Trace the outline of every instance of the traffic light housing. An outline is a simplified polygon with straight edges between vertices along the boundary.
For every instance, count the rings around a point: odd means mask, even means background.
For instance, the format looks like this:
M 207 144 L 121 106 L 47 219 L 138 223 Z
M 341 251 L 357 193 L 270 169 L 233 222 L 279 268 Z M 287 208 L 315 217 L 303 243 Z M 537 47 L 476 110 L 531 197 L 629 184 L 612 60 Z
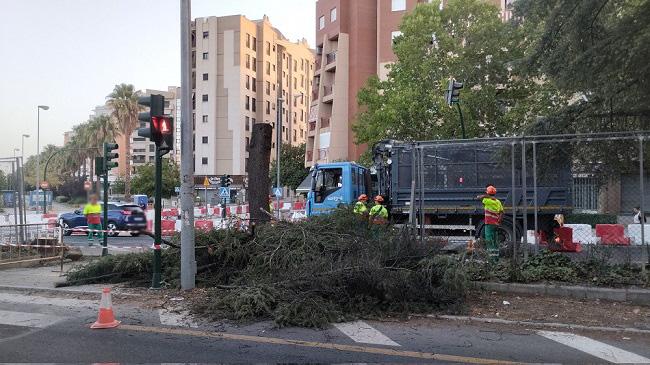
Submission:
M 95 174 L 96 176 L 100 176 L 104 175 L 105 171 L 104 166 L 104 158 L 102 157 L 95 157 Z
M 158 145 L 160 142 L 160 135 L 156 133 L 153 123 L 154 118 L 164 117 L 164 107 L 165 101 L 164 96 L 156 94 L 154 95 L 138 97 L 138 104 L 144 107 L 148 107 L 149 111 L 138 113 L 138 119 L 140 122 L 147 123 L 147 125 L 138 129 L 138 136 L 150 139 L 150 140 Z
M 449 81 L 448 87 L 446 91 L 446 103 L 450 106 L 454 105 L 459 103 L 460 99 L 460 90 L 464 88 L 464 84 L 455 80 L 454 78 Z
M 174 130 L 173 117 L 164 116 L 162 117 L 152 117 L 151 126 L 152 135 L 161 153 L 165 154 L 172 150 L 173 150 L 174 143 L 173 132 Z
M 104 143 L 104 170 L 106 173 L 112 169 L 118 167 L 118 163 L 117 160 L 120 155 L 116 152 L 112 152 L 118 149 L 119 145 L 115 143 Z
M 230 187 L 231 183 L 232 185 L 233 180 L 230 175 L 227 175 L 225 174 L 220 177 L 220 186 L 223 187 Z

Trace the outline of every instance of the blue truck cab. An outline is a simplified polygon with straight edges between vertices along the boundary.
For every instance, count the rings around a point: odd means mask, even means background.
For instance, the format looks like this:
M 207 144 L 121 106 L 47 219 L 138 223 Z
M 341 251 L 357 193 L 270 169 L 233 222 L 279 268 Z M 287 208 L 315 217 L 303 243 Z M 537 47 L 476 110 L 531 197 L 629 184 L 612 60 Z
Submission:
M 371 178 L 369 170 L 353 162 L 341 162 L 337 163 L 317 164 L 312 167 L 310 172 L 311 176 L 311 186 L 307 198 L 307 216 L 326 214 L 340 206 L 354 204 L 360 194 L 369 194 L 371 187 Z

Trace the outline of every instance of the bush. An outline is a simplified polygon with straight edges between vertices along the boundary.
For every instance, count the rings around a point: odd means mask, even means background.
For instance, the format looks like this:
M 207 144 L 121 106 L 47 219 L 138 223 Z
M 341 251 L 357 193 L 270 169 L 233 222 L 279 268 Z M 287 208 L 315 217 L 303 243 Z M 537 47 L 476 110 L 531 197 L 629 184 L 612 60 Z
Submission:
M 590 224 L 593 228 L 597 224 L 617 224 L 617 216 L 613 214 L 599 214 L 577 213 L 573 214 L 567 215 L 565 223 L 572 224 Z
M 57 196 L 55 199 L 56 202 L 59 203 L 66 203 L 70 201 L 70 198 L 66 196 Z
M 86 198 L 84 197 L 76 197 L 72 199 L 71 199 L 70 203 L 74 205 L 78 205 L 85 204 L 86 202 Z

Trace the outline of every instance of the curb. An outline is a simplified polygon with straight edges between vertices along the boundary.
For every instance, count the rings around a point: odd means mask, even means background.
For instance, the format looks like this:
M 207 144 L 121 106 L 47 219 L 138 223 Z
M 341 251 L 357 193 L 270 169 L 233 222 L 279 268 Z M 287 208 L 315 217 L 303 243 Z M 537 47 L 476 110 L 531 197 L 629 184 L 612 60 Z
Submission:
M 0 290 L 34 293 L 61 294 L 102 294 L 102 290 L 98 289 L 99 290 L 68 289 L 62 288 L 54 288 L 34 287 L 20 286 L 0 285 Z M 116 297 L 141 297 L 141 294 L 129 293 L 124 293 L 117 291 L 110 293 Z
M 428 318 L 456 321 L 485 323 L 500 324 L 535 327 L 542 328 L 557 328 L 577 330 L 588 330 L 592 331 L 626 333 L 645 334 L 650 335 L 650 330 L 627 327 L 613 327 L 591 326 L 551 322 L 540 322 L 524 321 L 508 320 L 496 318 L 489 318 L 466 316 L 442 315 L 435 315 L 431 314 L 425 316 Z
M 601 288 L 581 286 L 570 286 L 543 284 L 498 283 L 492 282 L 472 282 L 473 287 L 482 290 L 516 294 L 545 295 L 559 297 L 578 299 L 596 299 L 620 302 L 628 302 L 640 305 L 650 305 L 650 290 L 646 289 L 637 289 L 627 288 L 623 289 L 607 288 Z

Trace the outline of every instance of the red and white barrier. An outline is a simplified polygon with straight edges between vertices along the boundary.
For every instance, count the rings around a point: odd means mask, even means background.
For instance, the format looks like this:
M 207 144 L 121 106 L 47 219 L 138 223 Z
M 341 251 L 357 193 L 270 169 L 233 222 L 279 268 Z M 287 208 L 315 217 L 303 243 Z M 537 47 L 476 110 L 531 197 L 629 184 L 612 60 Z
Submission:
M 625 226 L 620 224 L 596 224 L 596 234 L 600 239 L 601 244 L 606 245 L 630 245 L 630 238 L 625 236 Z

